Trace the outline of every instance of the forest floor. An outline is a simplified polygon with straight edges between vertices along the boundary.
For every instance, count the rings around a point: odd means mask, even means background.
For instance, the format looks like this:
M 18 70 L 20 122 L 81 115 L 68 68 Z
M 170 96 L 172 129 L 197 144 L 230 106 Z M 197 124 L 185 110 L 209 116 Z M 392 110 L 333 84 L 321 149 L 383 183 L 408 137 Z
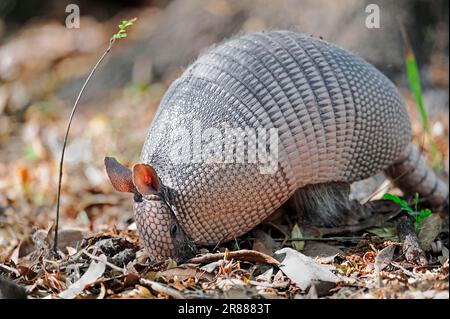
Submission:
M 82 103 L 73 123 L 66 154 L 61 201 L 61 226 L 58 245 L 60 253 L 55 256 L 52 252 L 59 156 L 70 107 L 54 96 L 50 84 L 83 74 L 92 65 L 107 39 L 103 25 L 93 23 L 91 32 L 99 37 L 92 43 L 85 43 L 86 53 L 73 52 L 70 39 L 55 42 L 53 35 L 63 31 L 51 24 L 36 26 L 17 35 L 13 41 L 17 66 L 8 71 L 17 73 L 15 78 L 0 88 L 0 275 L 23 287 L 29 298 L 343 298 L 449 298 L 448 211 L 426 219 L 418 235 L 428 260 L 425 265 L 416 260 L 406 260 L 392 218 L 381 222 L 376 218 L 363 229 L 343 229 L 334 233 L 308 227 L 282 209 L 252 232 L 229 243 L 203 248 L 199 256 L 183 264 L 171 260 L 152 264 L 139 240 L 133 217 L 131 196 L 114 192 L 103 169 L 103 157 L 114 156 L 129 166 L 136 162 L 149 124 L 160 100 L 171 81 L 166 80 L 145 85 L 131 84 L 102 96 Z M 430 126 L 443 163 L 441 176 L 448 181 L 448 105 L 441 108 L 445 111 L 430 113 Z M 414 138 L 429 160 L 430 155 L 415 103 L 407 89 L 401 88 L 413 122 Z M 430 66 L 437 82 L 448 91 L 448 67 L 437 63 Z M 376 186 L 385 185 L 373 198 L 378 199 L 386 192 L 401 195 L 398 189 L 378 180 Z M 50 43 L 45 54 L 32 49 L 37 40 Z M 0 55 L 9 49 L 10 42 L 0 46 Z M 359 196 L 368 197 L 375 192 L 373 188 Z M 154 11 L 140 13 L 151 16 Z

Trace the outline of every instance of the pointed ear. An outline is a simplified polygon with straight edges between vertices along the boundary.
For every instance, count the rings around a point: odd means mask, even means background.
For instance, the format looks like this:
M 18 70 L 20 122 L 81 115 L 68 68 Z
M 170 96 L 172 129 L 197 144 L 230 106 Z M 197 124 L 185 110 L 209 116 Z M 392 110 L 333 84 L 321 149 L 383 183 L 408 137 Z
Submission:
M 140 194 L 145 195 L 151 194 L 159 190 L 159 180 L 155 170 L 148 164 L 144 164 L 135 164 L 133 167 L 133 181 L 135 186 Z
M 105 157 L 104 162 L 107 173 L 110 180 L 114 188 L 118 191 L 122 192 L 126 192 L 137 193 L 136 189 L 133 183 L 132 174 L 131 170 L 127 168 L 118 162 L 115 158 L 111 157 Z

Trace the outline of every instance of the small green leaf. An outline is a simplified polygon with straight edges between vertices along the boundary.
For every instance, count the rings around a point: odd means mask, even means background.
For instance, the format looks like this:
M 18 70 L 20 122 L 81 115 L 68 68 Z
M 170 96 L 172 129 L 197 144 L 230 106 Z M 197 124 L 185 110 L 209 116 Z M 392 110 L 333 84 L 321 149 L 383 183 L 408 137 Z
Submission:
M 409 213 L 413 213 L 413 210 L 406 201 L 402 199 L 397 196 L 392 194 L 386 193 L 383 197 L 384 199 L 389 200 L 400 205 L 402 210 L 406 211 Z
M 422 209 L 415 217 L 415 227 L 417 231 L 421 230 L 423 221 L 427 219 L 431 214 L 431 210 L 429 209 Z
M 111 39 L 115 40 L 118 39 L 125 38 L 127 37 L 126 28 L 132 25 L 138 19 L 136 18 L 132 18 L 134 19 L 126 20 L 122 20 L 122 22 L 118 25 L 119 29 L 119 31 L 112 36 Z
M 420 215 L 423 219 L 431 215 L 431 210 L 429 209 L 424 209 L 426 210 L 421 210 L 420 213 Z

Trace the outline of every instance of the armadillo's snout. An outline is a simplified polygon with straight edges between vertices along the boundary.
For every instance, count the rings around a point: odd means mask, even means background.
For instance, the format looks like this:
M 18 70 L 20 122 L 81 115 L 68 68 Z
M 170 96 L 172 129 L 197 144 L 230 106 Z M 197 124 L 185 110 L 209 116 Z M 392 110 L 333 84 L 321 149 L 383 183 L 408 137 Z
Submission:
M 149 254 L 152 259 L 161 260 L 169 258 L 169 257 L 180 260 L 184 260 L 195 255 L 195 250 L 189 239 L 179 225 L 173 213 L 165 202 L 157 196 L 151 195 L 135 199 L 134 209 L 135 213 L 135 220 L 139 233 L 144 245 L 147 249 Z
M 151 258 L 159 260 L 169 258 L 169 257 L 180 260 L 187 259 L 195 254 L 195 248 L 178 223 L 175 214 L 165 201 L 164 193 L 164 187 L 158 177 L 155 170 L 149 165 L 144 163 L 134 165 L 132 171 L 121 164 L 111 157 L 105 157 L 105 168 L 112 184 L 115 189 L 122 192 L 128 192 L 134 194 L 134 204 L 135 218 L 140 237 L 148 251 Z

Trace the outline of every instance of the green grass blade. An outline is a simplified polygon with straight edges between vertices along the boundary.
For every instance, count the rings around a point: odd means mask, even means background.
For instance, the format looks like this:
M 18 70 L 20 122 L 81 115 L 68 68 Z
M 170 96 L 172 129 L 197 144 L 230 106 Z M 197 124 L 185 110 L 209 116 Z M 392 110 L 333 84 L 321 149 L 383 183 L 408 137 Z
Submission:
M 408 81 L 411 90 L 415 98 L 418 108 L 420 116 L 423 129 L 428 138 L 429 144 L 430 149 L 436 171 L 441 169 L 441 164 L 440 155 L 434 143 L 429 129 L 428 118 L 423 102 L 423 97 L 421 87 L 421 81 L 420 74 L 413 51 L 408 38 L 405 29 L 401 23 L 401 30 L 404 42 L 405 50 L 405 62 Z
M 429 132 L 428 118 L 426 112 L 424 108 L 422 95 L 420 75 L 418 69 L 416 61 L 413 54 L 411 54 L 406 56 L 406 67 L 408 79 L 409 84 L 410 88 L 414 95 L 417 103 L 424 131 L 428 134 Z

